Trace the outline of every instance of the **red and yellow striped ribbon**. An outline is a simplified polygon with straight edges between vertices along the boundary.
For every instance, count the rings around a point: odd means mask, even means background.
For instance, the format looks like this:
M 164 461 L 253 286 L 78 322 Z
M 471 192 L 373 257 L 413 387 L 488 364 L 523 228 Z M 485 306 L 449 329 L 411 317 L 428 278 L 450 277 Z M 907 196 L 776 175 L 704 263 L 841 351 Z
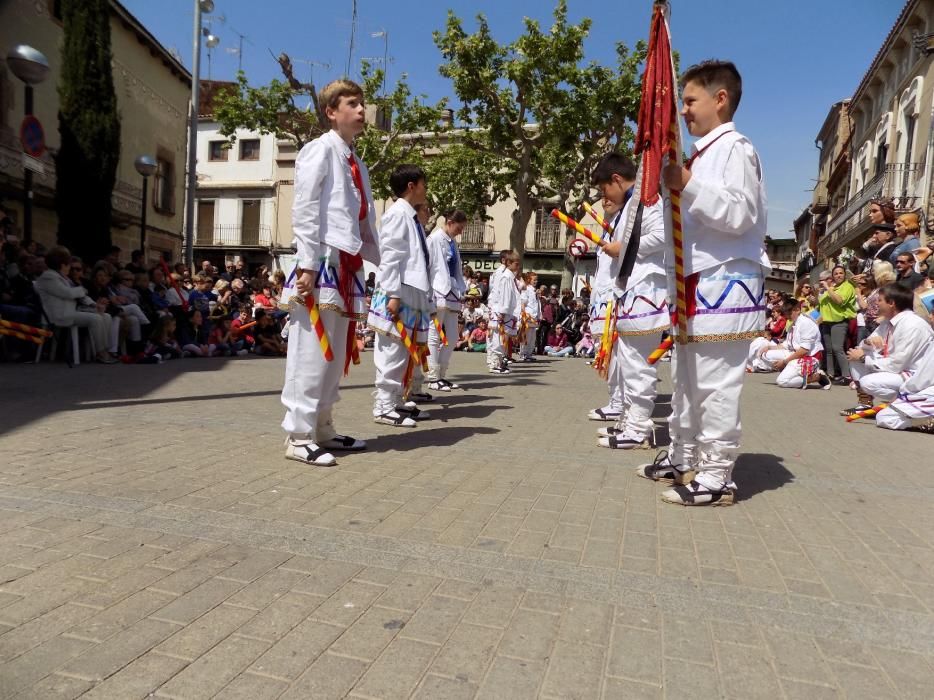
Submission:
M 681 190 L 670 190 L 673 233 L 674 261 L 676 297 L 677 341 L 682 344 L 687 343 L 687 310 L 686 289 L 684 269 L 684 250 L 682 221 L 680 204 L 681 200 Z M 675 112 L 672 119 L 669 135 L 669 163 L 680 163 L 680 149 L 676 106 L 673 102 L 672 107 Z
M 325 360 L 329 362 L 334 358 L 333 351 L 330 345 L 326 330 L 320 316 L 318 307 L 312 294 L 310 293 L 305 296 L 305 304 L 309 311 L 310 319 L 312 325 L 318 338 Z
M 434 316 L 433 321 L 438 334 L 442 345 L 446 347 L 448 343 L 447 337 L 442 324 L 436 315 Z
M 0 335 L 7 336 L 34 343 L 41 346 L 45 341 L 45 338 L 40 336 L 20 332 L 4 327 L 0 327 Z

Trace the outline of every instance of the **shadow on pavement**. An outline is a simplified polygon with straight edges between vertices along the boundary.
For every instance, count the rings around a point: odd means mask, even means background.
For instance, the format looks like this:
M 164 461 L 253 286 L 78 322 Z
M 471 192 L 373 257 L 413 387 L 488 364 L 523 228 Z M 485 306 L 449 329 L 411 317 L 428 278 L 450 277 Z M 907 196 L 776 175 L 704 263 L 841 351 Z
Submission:
M 430 410 L 431 419 L 447 420 L 465 418 L 484 418 L 488 417 L 497 410 L 514 408 L 513 406 L 505 405 L 494 405 L 487 404 L 483 405 L 462 406 L 458 405 L 445 408 L 439 407 L 435 410 Z
M 733 477 L 739 488 L 736 493 L 737 501 L 746 500 L 766 491 L 776 490 L 795 480 L 795 476 L 784 466 L 782 457 L 773 454 L 753 453 L 744 453 L 739 456 L 735 465 Z
M 424 429 L 409 429 L 404 432 L 400 432 L 367 439 L 367 451 L 361 454 L 371 454 L 375 452 L 408 451 L 426 447 L 437 447 L 452 446 L 466 439 L 479 435 L 491 435 L 501 432 L 495 428 L 474 426 L 452 427 L 430 427 L 431 419 L 418 426 Z
M 434 394 L 435 400 L 423 406 L 428 410 L 433 406 L 462 405 L 484 402 L 484 401 L 495 400 L 501 397 L 492 395 L 476 394 L 469 394 L 462 391 L 453 391 L 449 393 Z

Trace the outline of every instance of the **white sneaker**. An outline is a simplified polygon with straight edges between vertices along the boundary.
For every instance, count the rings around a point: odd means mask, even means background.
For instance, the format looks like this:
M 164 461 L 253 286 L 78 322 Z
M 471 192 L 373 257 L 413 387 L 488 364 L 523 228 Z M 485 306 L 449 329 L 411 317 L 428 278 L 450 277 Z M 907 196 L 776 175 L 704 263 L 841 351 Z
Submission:
M 608 406 L 594 409 L 588 413 L 588 418 L 595 421 L 616 422 L 619 418 L 622 412 L 618 411 L 614 411 Z
M 661 494 L 662 501 L 685 506 L 709 505 L 714 506 L 728 506 L 734 503 L 734 491 L 728 487 L 721 490 L 713 490 L 693 480 L 686 484 L 679 484 Z
M 334 466 L 336 463 L 336 458 L 311 440 L 296 440 L 288 437 L 285 458 L 292 460 L 315 466 Z
M 394 410 L 374 417 L 374 422 L 388 425 L 396 427 L 404 427 L 408 428 L 416 426 L 416 422 L 411 418 L 402 416 L 396 411 Z

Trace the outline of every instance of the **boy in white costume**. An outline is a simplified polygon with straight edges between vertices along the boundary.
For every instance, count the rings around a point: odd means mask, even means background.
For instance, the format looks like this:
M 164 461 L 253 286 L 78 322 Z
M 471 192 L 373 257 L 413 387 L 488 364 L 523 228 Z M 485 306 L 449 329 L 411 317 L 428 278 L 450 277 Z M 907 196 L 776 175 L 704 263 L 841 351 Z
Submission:
M 621 279 L 620 274 L 625 255 L 618 235 L 631 207 L 639 207 L 638 198 L 628 197 L 636 177 L 636 167 L 632 161 L 617 152 L 604 157 L 594 170 L 590 181 L 601 191 L 605 213 L 613 217 L 613 237 L 606 247 L 611 262 L 607 271 L 612 284 L 610 295 L 615 304 L 616 328 L 619 338 L 612 350 L 610 376 L 616 373 L 619 379 L 622 398 L 622 411 L 616 425 L 599 430 L 598 445 L 614 449 L 649 448 L 655 428 L 651 418 L 657 395 L 657 372 L 655 366 L 648 363 L 647 358 L 657 345 L 662 333 L 670 325 L 667 302 L 667 286 L 664 263 L 665 253 L 664 203 L 661 199 L 654 205 L 644 208 L 641 219 L 640 238 L 631 271 Z
M 537 275 L 533 272 L 528 272 L 523 275 L 525 286 L 520 295 L 520 331 L 524 331 L 520 339 L 519 354 L 519 360 L 526 362 L 535 362 L 535 348 L 538 330 L 541 318 L 541 307 L 537 287 Z
M 389 183 L 396 200 L 382 216 L 380 234 L 380 263 L 367 321 L 369 326 L 376 332 L 374 358 L 376 369 L 373 416 L 375 422 L 398 427 L 415 427 L 415 418 L 428 416 L 404 397 L 407 369 L 410 381 L 420 364 L 411 354 L 425 348 L 433 307 L 430 296 L 429 259 L 426 236 L 414 206 L 425 204 L 426 180 L 424 171 L 416 165 L 400 165 L 390 174 Z M 409 342 L 405 343 L 398 327 L 400 321 Z
M 653 464 L 639 466 L 636 474 L 656 481 L 675 482 L 673 488 L 662 493 L 662 501 L 688 506 L 733 504 L 735 487 L 732 477 L 741 437 L 740 402 L 749 342 L 759 334 L 764 310 L 764 272 L 771 268 L 763 246 L 767 227 L 767 204 L 760 160 L 751 142 L 736 131 L 732 118 L 741 99 L 742 80 L 733 63 L 707 60 L 688 69 L 681 80 L 683 106 L 681 112 L 691 136 L 697 137 L 687 164 L 668 163 L 661 174 L 667 189 L 680 191 L 683 228 L 687 342 L 676 346 L 672 361 L 674 388 L 670 421 L 671 445 L 669 451 L 660 453 Z
M 506 256 L 511 252 L 508 249 L 500 250 L 499 260 L 501 264 L 490 274 L 487 294 L 486 305 L 490 311 L 490 328 L 491 334 L 494 329 L 493 325 L 492 310 L 498 293 L 500 288 L 499 281 L 500 276 L 506 271 Z M 487 358 L 487 365 L 491 372 L 498 373 L 509 373 L 508 369 L 504 366 L 500 367 L 494 355 L 492 345 L 488 339 L 486 352 Z
M 338 388 L 341 376 L 346 372 L 355 343 L 355 324 L 366 319 L 363 259 L 378 264 L 379 252 L 367 167 L 352 151 L 353 140 L 365 127 L 362 89 L 352 81 L 340 79 L 329 84 L 320 92 L 319 101 L 333 129 L 302 148 L 295 161 L 295 196 L 292 213 L 297 259 L 294 286 L 297 295 L 292 295 L 286 373 L 281 399 L 287 411 L 281 427 L 288 433 L 286 458 L 320 466 L 330 466 L 336 463 L 332 450 L 364 450 L 365 442 L 335 432 L 331 408 L 339 399 Z M 314 296 L 334 359 L 327 361 L 303 297 Z
M 456 239 L 465 229 L 467 217 L 463 211 L 454 210 L 447 213 L 443 227 L 436 228 L 427 239 L 428 246 L 432 292 L 436 313 L 435 319 L 445 333 L 447 344 L 443 344 L 435 322 L 430 325 L 428 339 L 429 354 L 428 361 L 429 370 L 427 376 L 429 390 L 447 392 L 460 387 L 447 380 L 446 376 L 453 350 L 458 338 L 458 318 L 467 289 L 463 274 L 463 266 Z
M 820 368 L 820 363 L 823 351 L 819 327 L 811 317 L 801 312 L 801 302 L 795 299 L 789 299 L 784 302 L 782 312 L 792 325 L 788 331 L 784 342 L 778 345 L 763 337 L 756 338 L 751 342 L 747 363 L 752 372 L 780 372 L 775 382 L 779 387 L 801 389 L 816 382 L 821 389 L 829 390 L 832 382 Z
M 884 319 L 876 329 L 859 347 L 851 349 L 847 354 L 851 364 L 851 376 L 857 384 L 858 405 L 840 412 L 846 416 L 872 407 L 873 399 L 889 402 L 895 399 L 903 382 L 912 375 L 934 341 L 934 332 L 929 323 L 913 312 L 914 293 L 894 282 L 881 288 L 878 295 L 879 317 Z
M 915 367 L 914 373 L 903 382 L 899 388 L 896 398 L 889 403 L 888 407 L 880 411 L 876 417 L 877 427 L 895 430 L 902 430 L 913 427 L 921 428 L 930 431 L 934 430 L 934 342 L 928 342 L 924 355 Z
M 487 343 L 488 350 L 491 346 L 492 364 L 490 371 L 497 374 L 506 374 L 510 373 L 506 365 L 507 344 L 510 338 L 515 338 L 518 330 L 518 321 L 517 314 L 520 307 L 519 292 L 516 277 L 521 263 L 517 253 L 509 251 L 505 257 L 505 264 L 501 266 L 502 272 L 496 277 L 495 286 L 491 283 L 490 292 L 490 330 Z

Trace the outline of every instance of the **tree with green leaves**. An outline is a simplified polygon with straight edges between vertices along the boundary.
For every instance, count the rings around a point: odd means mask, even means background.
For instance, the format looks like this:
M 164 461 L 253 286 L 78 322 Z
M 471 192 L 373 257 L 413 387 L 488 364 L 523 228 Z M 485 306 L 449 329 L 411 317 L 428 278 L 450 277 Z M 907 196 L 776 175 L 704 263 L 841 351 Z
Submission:
M 509 45 L 494 41 L 485 16 L 477 15 L 478 31 L 468 35 L 461 20 L 450 11 L 444 32 L 435 32 L 434 39 L 445 61 L 438 70 L 452 82 L 453 90 L 463 105 L 456 113 L 463 130 L 457 132 L 459 144 L 480 159 L 491 159 L 498 164 L 493 170 L 475 169 L 490 174 L 487 188 L 499 198 L 505 190 L 517 200 L 510 233 L 510 246 L 521 254 L 525 248 L 525 231 L 537 207 L 547 203 L 579 205 L 589 192 L 589 172 L 603 154 L 614 150 L 629 151 L 640 98 L 638 68 L 645 56 L 645 45 L 640 41 L 632 52 L 621 42 L 616 47 L 617 65 L 611 68 L 584 62 L 584 44 L 592 22 L 587 18 L 574 25 L 568 22 L 566 0 L 559 0 L 554 12 L 554 23 L 546 34 L 535 20 L 525 18 L 525 33 Z M 492 180 L 507 184 L 498 190 Z
M 361 72 L 364 97 L 368 110 L 373 111 L 381 128 L 368 127 L 356 140 L 355 148 L 369 169 L 374 196 L 381 198 L 390 197 L 388 177 L 395 165 L 405 162 L 425 164 L 425 151 L 435 147 L 438 134 L 443 128 L 440 123 L 445 101 L 430 105 L 424 95 L 413 95 L 403 74 L 392 91 L 382 92 L 383 70 L 374 70 L 364 61 Z M 214 117 L 221 126 L 221 133 L 233 143 L 238 127 L 264 134 L 271 133 L 280 139 L 290 141 L 298 149 L 327 131 L 329 127 L 318 104 L 316 86 L 299 81 L 295 76 L 290 58 L 284 53 L 277 58 L 285 80 L 273 79 L 267 86 L 251 87 L 246 75 L 241 71 L 234 86 L 218 92 L 214 102 Z
M 111 244 L 111 200 L 120 153 L 120 123 L 111 65 L 110 4 L 108 0 L 61 0 L 63 35 L 58 115 L 61 146 L 56 157 L 56 207 L 59 221 L 58 240 L 76 253 L 94 261 L 106 253 Z

